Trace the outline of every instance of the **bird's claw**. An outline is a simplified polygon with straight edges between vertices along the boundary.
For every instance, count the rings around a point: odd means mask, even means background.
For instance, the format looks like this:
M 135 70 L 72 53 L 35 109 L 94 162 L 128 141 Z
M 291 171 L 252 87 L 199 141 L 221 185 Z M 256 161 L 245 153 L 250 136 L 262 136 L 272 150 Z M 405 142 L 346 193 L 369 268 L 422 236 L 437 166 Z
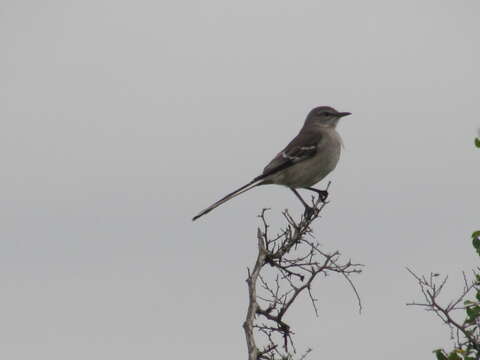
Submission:
M 324 190 L 320 190 L 318 193 L 319 195 L 319 199 L 321 202 L 325 202 L 328 197 L 329 194 L 328 191 Z
M 314 208 L 310 207 L 306 206 L 308 207 L 305 207 L 305 210 L 304 215 L 305 219 L 311 219 L 315 212 Z

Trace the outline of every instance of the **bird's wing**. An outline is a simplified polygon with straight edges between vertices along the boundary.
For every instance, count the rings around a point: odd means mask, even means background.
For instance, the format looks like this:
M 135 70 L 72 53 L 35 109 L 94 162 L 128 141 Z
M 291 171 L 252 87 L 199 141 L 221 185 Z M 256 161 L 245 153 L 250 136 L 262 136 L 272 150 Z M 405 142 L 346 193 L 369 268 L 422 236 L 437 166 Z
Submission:
M 317 146 L 321 139 L 320 133 L 300 133 L 279 153 L 276 156 L 264 169 L 263 174 L 256 178 L 257 179 L 264 178 L 277 172 L 285 169 L 298 163 L 311 158 L 317 153 Z

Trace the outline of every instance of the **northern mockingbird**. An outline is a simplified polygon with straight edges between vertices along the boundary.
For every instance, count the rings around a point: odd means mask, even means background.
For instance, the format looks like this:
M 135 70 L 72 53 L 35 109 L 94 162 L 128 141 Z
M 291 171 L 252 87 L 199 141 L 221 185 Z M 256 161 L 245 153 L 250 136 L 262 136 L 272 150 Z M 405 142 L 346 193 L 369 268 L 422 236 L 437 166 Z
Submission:
M 340 118 L 352 114 L 348 112 L 339 112 L 331 107 L 321 106 L 310 111 L 299 134 L 265 167 L 262 174 L 256 177 L 250 182 L 229 194 L 200 212 L 191 220 L 196 220 L 227 201 L 259 185 L 274 184 L 288 186 L 305 207 L 305 216 L 310 217 L 314 210 L 305 202 L 296 189 L 306 189 L 316 192 L 323 202 L 328 195 L 327 191 L 315 189 L 313 185 L 320 181 L 335 168 L 339 160 L 342 143 L 340 136 L 336 130 L 336 126 Z

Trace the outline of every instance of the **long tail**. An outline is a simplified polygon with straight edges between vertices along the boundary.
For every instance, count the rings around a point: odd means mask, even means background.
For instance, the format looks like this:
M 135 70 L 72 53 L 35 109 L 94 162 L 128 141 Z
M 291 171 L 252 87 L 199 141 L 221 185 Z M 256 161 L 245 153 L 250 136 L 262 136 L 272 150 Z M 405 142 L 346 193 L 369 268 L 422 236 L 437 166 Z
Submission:
M 218 201 L 214 203 L 202 211 L 194 217 L 193 217 L 192 221 L 194 221 L 204 215 L 208 213 L 217 207 L 235 197 L 245 192 L 262 183 L 262 181 L 261 181 L 263 177 L 257 177 L 255 179 L 243 186 L 229 194 L 224 197 Z

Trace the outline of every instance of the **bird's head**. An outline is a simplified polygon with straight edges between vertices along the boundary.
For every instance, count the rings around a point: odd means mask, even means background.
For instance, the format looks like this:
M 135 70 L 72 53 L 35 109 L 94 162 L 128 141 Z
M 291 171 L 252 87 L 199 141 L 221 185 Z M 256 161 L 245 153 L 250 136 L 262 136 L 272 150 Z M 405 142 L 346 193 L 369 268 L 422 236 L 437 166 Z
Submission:
M 335 128 L 340 118 L 347 116 L 351 114 L 350 112 L 339 112 L 333 108 L 328 106 L 321 106 L 315 108 L 311 110 L 307 117 L 306 121 L 312 122 L 319 125 L 327 127 L 331 127 Z

